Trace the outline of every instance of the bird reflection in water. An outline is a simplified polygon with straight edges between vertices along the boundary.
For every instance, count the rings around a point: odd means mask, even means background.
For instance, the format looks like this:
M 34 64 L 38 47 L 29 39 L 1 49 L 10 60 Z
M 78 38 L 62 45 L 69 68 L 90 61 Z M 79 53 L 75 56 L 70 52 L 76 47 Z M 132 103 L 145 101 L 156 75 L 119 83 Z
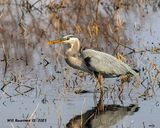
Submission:
M 97 106 L 92 109 L 85 112 L 84 114 L 75 116 L 75 117 L 70 120 L 69 123 L 67 123 L 66 127 L 69 128 L 95 128 L 99 127 L 104 128 L 108 128 L 116 124 L 120 121 L 126 116 L 128 115 L 132 115 L 139 110 L 139 108 L 137 104 L 132 104 L 128 106 L 122 106 L 113 104 L 111 105 L 105 105 L 103 102 L 103 95 L 100 95 L 99 101 L 97 105 Z

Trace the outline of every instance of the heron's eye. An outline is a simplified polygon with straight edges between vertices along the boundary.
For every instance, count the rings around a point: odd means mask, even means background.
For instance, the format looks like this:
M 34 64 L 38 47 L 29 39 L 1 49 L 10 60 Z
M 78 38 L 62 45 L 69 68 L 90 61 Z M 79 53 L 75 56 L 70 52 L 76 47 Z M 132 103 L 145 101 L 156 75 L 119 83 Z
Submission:
M 65 39 L 69 40 L 71 38 L 68 37 Z

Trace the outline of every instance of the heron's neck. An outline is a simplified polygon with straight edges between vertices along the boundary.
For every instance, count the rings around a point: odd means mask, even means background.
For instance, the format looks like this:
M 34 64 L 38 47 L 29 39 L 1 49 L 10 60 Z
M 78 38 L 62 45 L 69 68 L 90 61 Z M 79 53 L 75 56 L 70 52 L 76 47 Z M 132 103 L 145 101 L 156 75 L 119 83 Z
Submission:
M 80 49 L 80 44 L 79 40 L 75 40 L 75 42 L 70 44 L 70 48 L 68 48 L 65 52 L 67 58 L 70 56 L 74 56 L 78 55 L 78 53 Z

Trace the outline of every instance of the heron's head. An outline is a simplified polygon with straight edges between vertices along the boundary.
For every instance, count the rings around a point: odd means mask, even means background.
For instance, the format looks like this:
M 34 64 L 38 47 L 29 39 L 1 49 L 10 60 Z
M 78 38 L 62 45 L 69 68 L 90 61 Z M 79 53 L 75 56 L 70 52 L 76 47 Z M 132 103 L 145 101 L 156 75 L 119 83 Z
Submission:
M 56 40 L 50 41 L 48 41 L 48 44 L 53 44 L 62 43 L 67 44 L 74 45 L 75 42 L 76 44 L 77 40 L 79 43 L 79 39 L 73 35 L 65 35 L 67 36 L 63 36 L 62 38 Z
M 73 35 L 65 35 L 67 36 L 63 36 L 62 38 L 56 40 L 50 41 L 48 41 L 48 44 L 52 44 L 63 43 L 65 44 L 65 54 L 68 55 L 75 55 L 80 49 L 80 43 L 78 38 Z

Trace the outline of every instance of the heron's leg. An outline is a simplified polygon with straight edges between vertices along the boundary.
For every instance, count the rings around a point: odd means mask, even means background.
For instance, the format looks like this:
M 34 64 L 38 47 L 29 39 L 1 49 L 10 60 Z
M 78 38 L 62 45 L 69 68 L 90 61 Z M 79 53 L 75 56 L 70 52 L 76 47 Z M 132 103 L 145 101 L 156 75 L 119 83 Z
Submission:
M 97 79 L 95 89 L 99 89 L 98 88 L 99 81 Z
M 100 89 L 102 96 L 104 93 L 104 78 L 102 74 L 100 72 L 98 75 L 98 81 L 100 85 Z
M 98 86 L 99 82 L 98 77 L 98 73 L 93 73 L 93 76 L 96 80 L 95 91 L 98 90 Z

